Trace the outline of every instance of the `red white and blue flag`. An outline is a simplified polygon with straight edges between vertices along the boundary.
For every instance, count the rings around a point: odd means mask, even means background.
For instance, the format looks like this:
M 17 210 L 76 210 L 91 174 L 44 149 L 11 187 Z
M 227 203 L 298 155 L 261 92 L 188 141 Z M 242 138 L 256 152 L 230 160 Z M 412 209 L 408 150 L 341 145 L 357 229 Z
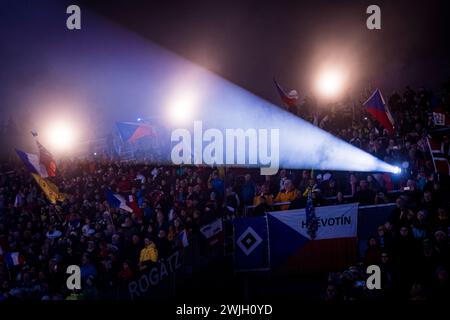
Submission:
M 269 230 L 269 238 L 271 269 L 291 273 L 336 271 L 344 269 L 356 261 L 358 249 L 357 240 L 357 227 L 358 203 L 344 205 L 321 207 L 315 207 L 315 219 L 317 219 L 317 230 L 312 237 L 305 209 L 271 212 L 267 214 Z
M 441 174 L 446 175 L 450 175 L 450 165 L 449 161 L 450 157 L 450 148 L 444 143 L 443 138 L 435 137 L 427 137 L 427 141 L 429 149 L 431 154 L 435 172 Z
M 380 90 L 376 89 L 372 95 L 363 103 L 363 105 L 368 113 L 384 127 L 390 134 L 394 134 L 394 123 L 393 118 L 384 100 Z
M 15 149 L 17 154 L 29 171 L 30 173 L 34 173 L 44 178 L 48 177 L 48 173 L 46 167 L 40 162 L 39 157 L 35 154 L 29 153 L 19 150 Z
M 430 105 L 431 109 L 433 122 L 435 126 L 450 126 L 450 120 L 446 115 L 444 109 L 443 103 L 441 98 L 440 98 L 435 95 L 432 95 Z
M 133 209 L 129 206 L 125 198 L 119 194 L 115 193 L 114 194 L 111 190 L 107 190 L 106 193 L 106 199 L 108 203 L 111 207 L 118 208 L 119 208 L 128 212 L 133 213 Z
M 179 236 L 179 239 L 181 247 L 185 248 L 189 246 L 189 242 L 186 228 L 185 230 L 180 231 L 178 238 Z
M 288 108 L 293 108 L 297 107 L 298 101 L 298 94 L 296 90 L 292 90 L 287 94 L 279 84 L 276 80 L 275 77 L 273 80 L 275 84 L 278 93 L 285 106 Z
M 37 140 L 36 139 L 36 143 L 38 147 L 39 153 L 39 160 L 42 165 L 46 168 L 47 173 L 49 177 L 55 177 L 56 175 L 57 165 L 56 167 L 56 162 L 52 154 Z
M 156 136 L 154 128 L 149 125 L 145 123 L 139 122 L 117 122 L 116 124 L 120 136 L 123 141 L 133 143 L 139 139 L 145 137 L 152 136 Z
M 23 256 L 18 252 L 9 252 L 4 255 L 4 259 L 3 257 L 5 263 L 8 268 L 14 267 L 25 264 L 25 260 Z
M 44 166 L 47 173 L 48 174 L 44 177 L 52 177 L 56 176 L 56 162 L 52 154 L 37 140 L 38 134 L 36 130 L 32 130 L 31 133 L 34 138 L 36 138 L 36 142 L 39 152 L 39 161 L 42 166 Z M 43 177 L 45 176 L 40 175 Z

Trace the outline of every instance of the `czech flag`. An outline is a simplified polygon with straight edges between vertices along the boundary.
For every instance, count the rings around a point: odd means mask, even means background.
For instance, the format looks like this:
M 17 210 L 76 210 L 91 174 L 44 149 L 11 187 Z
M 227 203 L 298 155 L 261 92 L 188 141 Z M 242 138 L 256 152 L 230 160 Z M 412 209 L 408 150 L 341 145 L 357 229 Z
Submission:
M 118 122 L 116 123 L 118 130 L 119 134 L 122 140 L 126 142 L 134 143 L 139 139 L 143 137 L 150 136 L 155 136 L 155 130 L 150 126 L 148 124 L 136 122 Z
M 296 90 L 291 90 L 287 95 L 285 91 L 284 91 L 276 80 L 275 77 L 273 80 L 274 82 L 279 95 L 286 107 L 291 108 L 296 107 L 298 102 L 298 94 Z
M 390 135 L 394 133 L 393 119 L 379 89 L 376 89 L 372 95 L 363 103 L 363 105 L 368 113 L 376 120 L 388 131 Z
M 272 270 L 287 273 L 303 273 L 308 274 L 316 272 L 327 272 L 343 270 L 356 261 L 358 249 L 357 242 L 357 227 L 358 203 L 344 205 L 321 207 L 314 208 L 317 222 L 317 230 L 312 238 L 306 210 L 304 209 L 273 212 L 267 213 L 267 217 L 269 232 L 270 261 Z

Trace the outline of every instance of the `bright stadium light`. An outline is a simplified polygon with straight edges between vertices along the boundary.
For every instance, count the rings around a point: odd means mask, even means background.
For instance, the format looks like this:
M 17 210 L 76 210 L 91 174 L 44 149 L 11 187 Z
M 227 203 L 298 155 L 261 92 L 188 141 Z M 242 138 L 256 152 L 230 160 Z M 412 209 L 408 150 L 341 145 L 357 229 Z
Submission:
M 49 126 L 47 132 L 47 138 L 50 148 L 56 151 L 66 151 L 71 149 L 74 145 L 76 138 L 75 130 L 72 125 L 68 122 L 62 121 L 61 120 L 54 123 L 54 124 Z
M 326 98 L 333 98 L 341 94 L 344 88 L 345 82 L 345 77 L 343 72 L 338 69 L 329 68 L 324 70 L 320 72 L 316 80 L 316 89 L 320 95 Z
M 263 167 L 270 161 L 270 166 L 284 168 L 398 173 L 399 169 L 352 145 L 237 85 L 150 42 L 136 41 L 135 35 L 123 30 L 117 30 L 117 26 L 102 21 L 105 27 L 93 38 L 88 33 L 81 35 L 87 46 L 101 50 L 106 45 L 118 46 L 124 50 L 116 50 L 111 58 L 100 64 L 91 56 L 92 49 L 65 55 L 58 55 L 54 52 L 49 52 L 49 58 L 55 61 L 54 69 L 60 71 L 72 88 L 84 87 L 88 83 L 96 83 L 96 90 L 88 90 L 81 105 L 96 105 L 99 101 L 108 106 L 108 112 L 97 121 L 76 121 L 85 128 L 70 126 L 75 122 L 51 121 L 47 118 L 41 123 L 50 123 L 48 141 L 50 149 L 74 151 L 75 133 L 77 139 L 100 126 L 100 121 L 106 129 L 113 121 L 124 121 L 133 113 L 145 120 L 152 118 L 161 126 L 170 124 L 168 128 L 161 128 L 160 153 L 168 156 L 165 164 L 175 164 L 171 155 L 176 155 L 187 164 L 201 164 L 202 159 L 214 159 L 218 163 Z M 334 99 L 344 93 L 347 78 L 350 73 L 349 64 L 345 63 L 345 69 L 334 64 L 319 70 L 317 82 L 318 96 L 324 99 Z M 80 72 L 78 64 L 72 63 L 75 58 L 87 62 L 85 72 Z M 99 44 L 98 39 L 104 35 L 107 43 Z M 105 81 L 104 74 L 118 81 Z M 89 116 L 94 113 L 95 108 L 90 108 Z M 181 152 L 176 148 L 187 145 Z M 202 126 L 194 126 L 199 119 Z M 76 77 L 68 76 L 73 74 L 81 75 Z M 66 52 L 72 53 L 71 46 Z M 70 108 L 71 114 L 76 109 Z M 228 143 L 234 148 L 227 148 Z
M 401 168 L 396 166 L 394 166 L 392 170 L 392 173 L 396 174 L 400 174 L 401 172 Z
M 169 114 L 170 122 L 174 124 L 184 124 L 190 122 L 194 118 L 195 110 L 195 106 L 197 101 L 197 97 L 192 90 L 175 94 L 172 98 L 169 104 Z

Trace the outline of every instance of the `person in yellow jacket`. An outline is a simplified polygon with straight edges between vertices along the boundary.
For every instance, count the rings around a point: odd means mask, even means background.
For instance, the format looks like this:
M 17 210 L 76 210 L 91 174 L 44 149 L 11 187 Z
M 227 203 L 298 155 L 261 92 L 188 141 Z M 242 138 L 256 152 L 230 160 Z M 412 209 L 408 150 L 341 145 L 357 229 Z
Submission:
M 294 186 L 291 180 L 288 179 L 284 181 L 284 188 L 279 192 L 274 200 L 274 203 L 285 202 L 290 202 L 297 198 L 298 191 Z M 279 210 L 286 210 L 289 208 L 289 204 L 285 204 L 287 205 L 282 205 Z
M 254 198 L 253 203 L 253 204 L 255 207 L 259 205 L 261 202 L 261 197 L 264 196 L 266 201 L 267 205 L 271 206 L 273 202 L 273 195 L 268 192 L 267 187 L 265 184 L 262 184 L 259 191 Z
M 150 238 L 145 238 L 144 241 L 145 247 L 141 250 L 140 255 L 139 263 L 140 267 L 141 270 L 145 269 L 148 265 L 152 263 L 156 263 L 158 260 L 158 251 L 154 242 L 149 239 Z
M 304 193 L 303 191 L 303 196 L 306 197 L 312 192 L 320 191 L 319 190 L 316 182 L 317 181 L 313 179 L 309 179 L 308 182 L 308 186 L 306 187 Z

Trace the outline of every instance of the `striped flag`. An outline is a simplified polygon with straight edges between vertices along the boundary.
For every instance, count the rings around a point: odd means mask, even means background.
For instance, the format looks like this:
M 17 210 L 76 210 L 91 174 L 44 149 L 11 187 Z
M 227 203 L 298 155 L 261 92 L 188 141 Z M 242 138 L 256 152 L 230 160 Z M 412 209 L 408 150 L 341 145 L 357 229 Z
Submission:
M 297 106 L 298 102 L 298 94 L 296 90 L 291 90 L 287 95 L 286 93 L 279 84 L 276 80 L 275 77 L 273 80 L 275 84 L 277 91 L 280 96 L 281 99 L 287 108 L 293 108 Z
M 188 231 L 184 230 L 179 233 L 179 239 L 181 244 L 184 248 L 189 246 L 189 243 L 187 235 L 187 232 Z
M 6 253 L 4 256 L 4 261 L 6 265 L 8 268 L 13 267 L 20 265 L 23 265 L 25 262 L 25 260 L 23 256 L 18 252 L 9 252 L 11 253 Z
M 450 175 L 450 167 L 449 163 L 450 153 L 448 146 L 446 147 L 444 143 L 442 138 L 435 137 L 435 138 L 429 136 L 427 139 L 428 146 L 431 154 L 434 166 L 435 172 L 446 175 Z
M 119 208 L 128 212 L 132 213 L 133 209 L 129 206 L 128 205 L 126 199 L 122 196 L 120 194 L 114 193 L 110 190 L 107 190 L 106 193 L 107 202 L 108 202 L 110 206 L 115 208 Z
M 270 266 L 274 272 L 293 273 L 303 273 L 307 274 L 342 270 L 357 261 L 357 247 L 358 203 L 321 207 L 314 208 L 314 214 L 317 220 L 318 228 L 314 239 L 311 237 L 306 215 L 305 209 L 271 212 L 267 212 L 267 218 L 269 237 Z
M 126 204 L 127 206 L 131 208 L 133 212 L 136 216 L 138 218 L 142 218 L 143 216 L 142 210 L 139 206 L 138 203 L 133 195 L 129 195 L 128 197 L 128 201 Z
M 390 134 L 394 134 L 394 121 L 392 116 L 385 102 L 380 90 L 376 89 L 373 93 L 363 104 L 367 112 L 385 128 Z
M 52 177 L 56 176 L 56 160 L 55 162 L 53 155 L 36 139 L 35 139 L 39 152 L 39 160 L 40 164 L 44 166 L 47 172 L 47 176 Z M 36 130 L 31 130 L 31 135 L 35 138 L 37 138 L 38 134 Z
M 148 136 L 156 136 L 156 133 L 153 127 L 148 124 L 140 122 L 134 123 L 136 122 L 117 122 L 116 125 L 120 136 L 123 142 L 127 142 L 134 143 L 139 139 Z
M 46 167 L 40 163 L 39 158 L 37 155 L 31 153 L 27 153 L 23 151 L 16 149 L 17 154 L 29 171 L 30 173 L 34 173 L 44 178 L 48 177 L 48 175 Z
M 56 170 L 57 170 L 56 166 L 56 162 L 54 159 L 52 154 L 37 140 L 36 139 L 36 143 L 38 147 L 39 153 L 39 157 L 40 163 L 44 165 L 47 171 L 49 177 L 53 177 L 56 176 Z

